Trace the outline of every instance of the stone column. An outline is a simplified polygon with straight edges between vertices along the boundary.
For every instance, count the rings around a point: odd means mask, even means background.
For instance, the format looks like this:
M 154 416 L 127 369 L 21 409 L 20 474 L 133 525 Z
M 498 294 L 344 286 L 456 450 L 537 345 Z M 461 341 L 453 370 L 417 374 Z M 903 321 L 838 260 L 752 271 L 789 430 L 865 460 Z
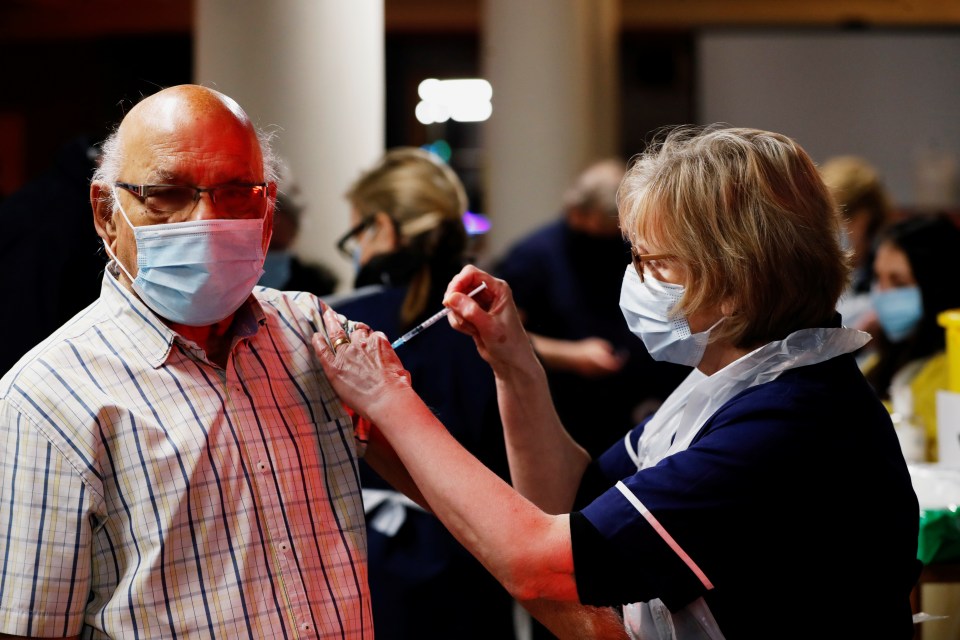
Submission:
M 484 141 L 487 211 L 494 223 L 488 241 L 488 254 L 495 258 L 520 236 L 558 215 L 562 193 L 582 168 L 595 159 L 618 153 L 619 117 L 618 69 L 619 2 L 610 0 L 484 0 L 482 71 L 493 87 L 493 115 L 484 125 Z
M 195 0 L 195 82 L 220 90 L 236 99 L 261 128 L 276 129 L 275 148 L 285 160 L 300 191 L 297 199 L 306 206 L 295 251 L 306 260 L 324 262 L 340 276 L 340 290 L 352 288 L 352 266 L 337 254 L 334 242 L 348 227 L 349 208 L 342 193 L 361 170 L 370 166 L 384 150 L 384 0 Z

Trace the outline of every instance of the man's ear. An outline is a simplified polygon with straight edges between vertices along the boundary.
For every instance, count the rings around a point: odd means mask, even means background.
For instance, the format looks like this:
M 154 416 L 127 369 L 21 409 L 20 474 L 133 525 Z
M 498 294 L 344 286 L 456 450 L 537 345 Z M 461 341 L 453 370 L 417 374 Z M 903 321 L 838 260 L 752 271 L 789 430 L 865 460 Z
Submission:
M 265 215 L 263 233 L 263 250 L 266 254 L 271 241 L 273 230 L 274 218 L 276 207 L 276 201 L 277 187 L 276 183 L 268 183 L 268 208 Z
M 112 246 L 117 234 L 115 218 L 113 210 L 113 197 L 108 187 L 104 183 L 92 182 L 90 189 L 90 200 L 92 208 L 95 228 L 97 233 L 108 246 Z

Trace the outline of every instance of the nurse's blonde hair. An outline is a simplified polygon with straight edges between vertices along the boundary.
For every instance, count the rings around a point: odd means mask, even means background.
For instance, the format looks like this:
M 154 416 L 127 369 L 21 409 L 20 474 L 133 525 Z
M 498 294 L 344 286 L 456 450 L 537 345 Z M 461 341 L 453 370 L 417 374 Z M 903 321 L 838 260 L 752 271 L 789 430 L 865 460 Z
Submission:
M 716 125 L 707 128 L 683 127 L 670 130 L 632 163 L 617 195 L 623 234 L 636 247 L 671 254 L 686 273 L 686 290 L 675 311 L 689 315 L 709 305 L 724 302 L 733 313 L 711 332 L 711 337 L 744 348 L 754 348 L 799 329 L 827 325 L 832 321 L 837 301 L 850 276 L 850 257 L 840 244 L 840 217 L 833 199 L 811 158 L 795 141 L 781 134 L 748 128 L 726 128 Z

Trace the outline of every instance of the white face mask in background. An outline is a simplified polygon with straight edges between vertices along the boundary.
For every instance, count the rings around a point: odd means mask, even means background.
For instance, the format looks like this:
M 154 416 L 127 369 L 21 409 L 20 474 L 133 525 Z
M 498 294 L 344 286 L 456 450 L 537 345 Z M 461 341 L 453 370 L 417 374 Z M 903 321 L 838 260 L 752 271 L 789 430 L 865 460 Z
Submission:
M 248 297 L 263 272 L 264 256 L 263 219 L 222 219 L 159 224 L 134 227 L 113 192 L 118 208 L 126 222 L 133 230 L 137 247 L 138 272 L 135 279 L 106 246 L 107 252 L 132 282 L 133 289 L 144 303 L 160 316 L 175 323 L 191 326 L 206 326 L 221 321 L 236 311 Z
M 665 361 L 688 366 L 696 366 L 701 360 L 709 339 L 709 332 L 720 323 L 723 318 L 705 331 L 692 334 L 686 316 L 670 314 L 683 295 L 684 286 L 661 282 L 649 276 L 642 283 L 633 265 L 629 265 L 626 269 L 621 290 L 620 307 L 631 332 L 642 340 L 652 358 L 659 361 Z

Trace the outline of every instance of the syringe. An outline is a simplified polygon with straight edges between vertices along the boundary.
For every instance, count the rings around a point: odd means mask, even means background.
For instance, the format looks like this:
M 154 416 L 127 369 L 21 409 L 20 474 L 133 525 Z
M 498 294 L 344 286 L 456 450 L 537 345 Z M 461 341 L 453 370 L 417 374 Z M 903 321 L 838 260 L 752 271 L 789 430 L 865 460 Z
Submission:
M 427 319 L 394 341 L 391 346 L 395 349 L 402 345 L 449 314 L 450 308 L 444 307 L 443 309 Z M 486 288 L 486 284 L 483 283 L 467 294 L 471 297 L 473 297 L 478 293 Z

